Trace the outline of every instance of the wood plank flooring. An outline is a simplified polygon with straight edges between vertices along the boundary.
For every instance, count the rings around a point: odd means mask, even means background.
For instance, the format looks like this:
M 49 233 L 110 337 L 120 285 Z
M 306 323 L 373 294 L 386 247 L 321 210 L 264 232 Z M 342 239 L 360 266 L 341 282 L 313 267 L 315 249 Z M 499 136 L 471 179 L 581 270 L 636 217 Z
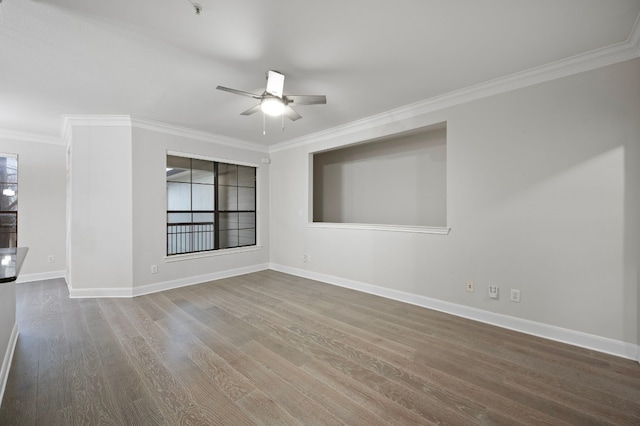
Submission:
M 70 299 L 62 279 L 23 284 L 17 286 L 19 338 L 0 413 L 0 425 L 336 425 L 513 424 L 640 425 L 640 367 L 638 363 L 537 338 L 413 306 L 272 271 L 262 272 L 130 299 Z

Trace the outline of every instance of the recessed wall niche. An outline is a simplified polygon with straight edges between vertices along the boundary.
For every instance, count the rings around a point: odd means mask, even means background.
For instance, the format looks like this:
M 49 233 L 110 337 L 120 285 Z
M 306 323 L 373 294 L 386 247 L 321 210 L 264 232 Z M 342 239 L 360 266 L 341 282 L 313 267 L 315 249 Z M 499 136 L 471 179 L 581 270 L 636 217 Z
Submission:
M 387 225 L 417 227 L 446 227 L 446 123 L 440 123 L 422 129 L 326 151 L 312 153 L 312 187 L 313 195 L 312 218 L 314 223 L 359 224 Z

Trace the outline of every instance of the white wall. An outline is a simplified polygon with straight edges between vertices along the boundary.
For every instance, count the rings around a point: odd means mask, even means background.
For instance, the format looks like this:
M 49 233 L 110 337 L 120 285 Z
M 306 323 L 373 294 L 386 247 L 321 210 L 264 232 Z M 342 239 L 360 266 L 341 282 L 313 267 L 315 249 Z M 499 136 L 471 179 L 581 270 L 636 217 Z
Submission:
M 268 192 L 269 184 L 268 165 L 261 163 L 261 159 L 269 156 L 263 151 L 231 146 L 227 141 L 218 142 L 210 135 L 202 135 L 157 123 L 143 122 L 126 116 L 68 117 L 66 126 L 71 129 L 70 207 L 69 240 L 70 257 L 68 279 L 72 297 L 131 296 L 266 268 L 269 260 Z M 166 159 L 167 151 L 175 151 L 239 163 L 248 163 L 257 166 L 258 196 L 258 247 L 242 248 L 219 252 L 166 257 Z M 152 265 L 157 267 L 157 273 L 152 273 Z
M 130 289 L 132 285 L 132 172 L 131 127 L 126 125 L 105 126 L 99 122 L 74 125 L 69 143 L 70 147 L 68 194 L 69 209 L 68 214 L 69 239 L 68 243 L 69 263 L 67 267 L 67 283 L 70 289 L 77 292 L 93 289 Z
M 261 159 L 269 156 L 264 152 L 230 146 L 226 144 L 203 140 L 141 128 L 133 128 L 133 239 L 134 243 L 133 258 L 134 287 L 163 288 L 164 282 L 168 287 L 173 282 L 186 282 L 197 277 L 213 277 L 227 272 L 255 268 L 265 268 L 269 261 L 269 165 L 261 163 Z M 209 157 L 231 162 L 250 163 L 257 166 L 258 204 L 258 239 L 259 249 L 237 253 L 188 258 L 181 261 L 166 261 L 166 158 L 168 150 Z M 158 265 L 158 274 L 151 274 L 151 265 Z
M 308 144 L 272 152 L 271 179 L 271 260 L 275 267 L 309 275 L 356 282 L 498 314 L 637 345 L 639 337 L 638 304 L 639 222 L 640 112 L 640 60 L 634 60 L 436 111 L 395 123 L 350 134 L 345 132 Z M 334 147 L 443 121 L 447 121 L 447 222 L 451 230 L 449 236 L 355 229 L 328 229 L 307 226 L 309 187 L 308 153 Z M 488 299 L 486 288 L 491 284 L 500 286 L 500 300 Z M 521 304 L 508 301 L 509 288 L 521 289 Z M 464 283 L 471 279 L 477 284 L 475 293 L 466 293 Z M 311 262 L 303 263 L 303 253 L 311 255 Z
M 18 245 L 30 248 L 21 272 L 21 281 L 62 276 L 66 263 L 65 240 L 65 147 L 61 144 L 35 142 L 22 137 L 20 139 L 0 136 L 0 152 L 18 154 L 18 206 L 19 212 Z M 48 261 L 49 256 L 54 256 L 54 262 Z

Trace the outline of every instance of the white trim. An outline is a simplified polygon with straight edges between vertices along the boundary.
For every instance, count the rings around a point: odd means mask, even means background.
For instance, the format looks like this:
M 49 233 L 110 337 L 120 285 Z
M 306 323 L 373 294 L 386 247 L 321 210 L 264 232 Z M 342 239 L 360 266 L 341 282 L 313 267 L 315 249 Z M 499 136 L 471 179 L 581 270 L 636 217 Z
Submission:
M 187 128 L 181 127 L 147 119 L 132 117 L 133 127 L 144 129 L 186 138 L 215 143 L 232 147 L 267 153 L 269 149 L 263 145 L 225 136 Z
M 61 132 L 61 140 L 66 141 L 69 137 L 72 126 L 120 127 L 127 127 L 153 131 L 165 134 L 233 147 L 257 152 L 268 153 L 268 148 L 262 145 L 207 132 L 176 126 L 160 122 L 128 115 L 64 115 Z
M 104 127 L 130 127 L 134 124 L 130 115 L 81 115 L 65 115 L 63 118 L 63 128 L 67 128 L 71 126 L 85 126 L 89 127 L 93 126 Z
M 44 135 L 15 131 L 7 129 L 0 129 L 0 139 L 6 139 L 16 141 L 22 141 L 40 143 L 50 144 L 57 145 L 65 145 L 64 140 L 59 137 Z
M 129 288 L 106 288 L 74 289 L 69 285 L 69 290 L 70 298 L 130 298 L 143 295 L 207 282 L 237 276 L 269 269 L 269 265 L 265 263 L 211 273 L 208 274 L 155 283 Z
M 308 145 L 326 140 L 369 130 L 375 127 L 387 125 L 420 116 L 446 108 L 489 97 L 495 95 L 572 75 L 640 57 L 640 13 L 627 41 L 622 42 L 520 72 L 515 73 L 434 97 L 339 126 L 308 135 L 286 141 L 273 145 L 268 150 L 272 153 Z
M 165 263 L 177 262 L 203 258 L 227 255 L 250 252 L 261 250 L 263 246 L 257 245 L 253 245 L 255 246 L 250 246 L 215 250 L 193 253 L 182 254 L 178 255 L 166 256 L 163 259 Z
M 535 336 L 638 361 L 640 362 L 640 345 L 625 342 L 519 318 L 509 316 L 414 294 L 329 275 L 271 263 L 269 269 L 363 292 L 439 311 Z
M 186 152 L 183 151 L 167 150 L 167 155 L 175 156 L 183 158 L 194 159 L 215 162 L 244 166 L 252 167 L 256 169 L 260 167 L 260 164 L 250 162 L 246 162 L 228 159 L 218 157 L 214 157 Z
M 133 290 L 131 287 L 125 288 L 84 288 L 74 289 L 69 283 L 68 285 L 69 297 L 74 299 L 77 298 L 129 298 L 133 297 Z
M 4 357 L 0 371 L 0 406 L 1 406 L 10 370 L 13 357 L 19 334 L 17 322 L 15 322 L 13 327 L 8 344 Z
M 265 263 L 223 271 L 197 276 L 184 278 L 141 286 L 133 288 L 133 297 L 187 286 L 205 283 L 206 282 L 243 275 L 250 273 L 257 272 L 269 269 L 269 265 Z
M 64 115 L 61 127 L 61 139 L 67 143 L 70 139 L 72 132 L 72 128 L 75 126 L 92 127 L 132 127 L 132 118 L 128 115 Z
M 310 228 L 325 229 L 340 229 L 363 230 L 388 231 L 397 232 L 419 233 L 428 234 L 448 235 L 451 229 L 446 227 L 411 226 L 399 225 L 366 224 L 356 223 L 340 223 L 318 222 L 311 222 L 306 225 Z
M 298 138 L 289 140 L 267 147 L 261 144 L 168 124 L 157 121 L 124 115 L 64 115 L 59 137 L 20 132 L 7 129 L 0 129 L 0 138 L 64 145 L 69 135 L 71 122 L 76 125 L 122 126 L 127 125 L 138 128 L 255 151 L 271 153 L 306 145 L 327 139 L 357 132 L 425 114 L 445 108 L 521 88 L 640 57 L 640 13 L 626 41 L 590 51 L 541 66 L 502 77 L 441 95 L 366 118 Z
M 41 273 L 25 274 L 20 274 L 16 282 L 19 283 L 24 283 L 36 281 L 47 280 L 52 279 L 65 278 L 65 270 L 58 271 L 54 271 Z

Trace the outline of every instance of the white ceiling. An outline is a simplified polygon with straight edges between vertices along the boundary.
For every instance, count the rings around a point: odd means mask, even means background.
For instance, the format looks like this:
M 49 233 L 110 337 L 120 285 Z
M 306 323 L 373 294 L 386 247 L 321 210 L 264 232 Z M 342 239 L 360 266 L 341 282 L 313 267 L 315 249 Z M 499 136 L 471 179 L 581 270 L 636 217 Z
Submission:
M 308 135 L 471 86 L 628 41 L 640 12 L 640 0 L 385 0 L 198 0 L 204 10 L 197 16 L 189 0 L 0 0 L 0 129 L 59 137 L 63 114 L 104 114 L 131 115 L 267 146 Z M 280 119 L 267 118 L 267 134 L 262 136 L 262 115 L 242 116 L 238 114 L 255 104 L 254 100 L 215 90 L 217 84 L 261 94 L 266 83 L 265 70 L 274 69 L 286 74 L 285 94 L 326 94 L 329 104 L 296 107 L 304 119 L 286 123 L 284 132 L 280 130 Z

